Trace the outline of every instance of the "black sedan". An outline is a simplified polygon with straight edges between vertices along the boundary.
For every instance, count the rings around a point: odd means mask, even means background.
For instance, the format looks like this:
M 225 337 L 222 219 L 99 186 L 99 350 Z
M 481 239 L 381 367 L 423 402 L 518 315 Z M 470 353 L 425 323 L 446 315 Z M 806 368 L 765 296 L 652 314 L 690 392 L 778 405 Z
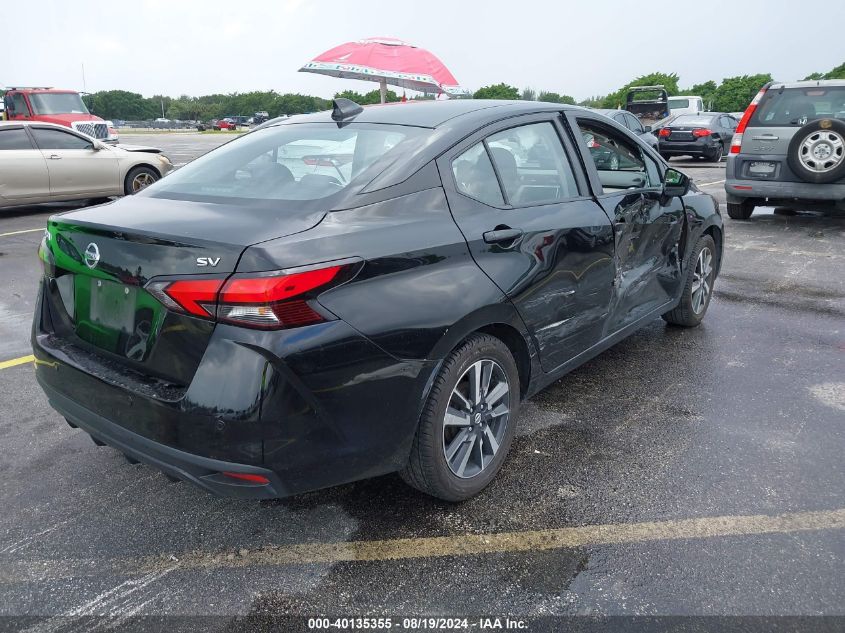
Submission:
M 722 257 L 722 221 L 714 198 L 698 190 L 637 137 L 589 110 L 556 104 L 460 100 L 365 108 L 338 98 L 333 111 L 289 119 L 228 142 L 131 198 L 51 217 L 38 253 L 44 267 L 33 327 L 36 376 L 54 408 L 75 428 L 139 461 L 219 494 L 245 498 L 279 497 L 397 471 L 408 483 L 443 500 L 463 500 L 481 491 L 502 467 L 515 433 L 521 401 L 658 317 L 676 326 L 697 326 L 705 315 Z M 598 169 L 585 139 L 621 154 L 616 169 Z M 310 165 L 302 157 L 339 151 L 351 155 L 345 165 Z
M 685 155 L 718 163 L 728 151 L 738 123 L 731 115 L 719 113 L 681 114 L 659 130 L 659 152 L 667 160 L 674 156 Z

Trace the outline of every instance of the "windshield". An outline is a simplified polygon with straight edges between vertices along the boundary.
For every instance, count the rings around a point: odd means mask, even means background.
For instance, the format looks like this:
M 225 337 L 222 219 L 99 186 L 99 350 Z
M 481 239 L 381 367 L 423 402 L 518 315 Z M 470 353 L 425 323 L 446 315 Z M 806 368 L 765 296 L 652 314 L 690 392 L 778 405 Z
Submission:
M 78 93 L 29 93 L 29 99 L 35 114 L 45 115 L 70 113 L 79 114 L 88 114 L 89 112 Z
M 672 121 L 672 126 L 707 126 L 711 125 L 713 121 L 713 117 L 694 115 L 681 115 Z
M 753 126 L 801 126 L 811 120 L 824 117 L 845 119 L 845 86 L 835 87 L 790 88 L 781 90 L 771 90 L 766 92 L 762 101 L 755 111 L 750 123 Z
M 674 98 L 669 100 L 668 104 L 669 104 L 670 109 L 688 108 L 690 104 L 689 99 L 680 99 Z
M 297 124 L 270 127 L 250 133 L 211 152 L 173 173 L 147 189 L 147 193 L 155 196 L 204 201 L 239 199 L 247 201 L 274 200 L 310 201 L 322 199 L 344 190 L 360 174 L 384 157 L 386 166 L 389 156 L 402 155 L 402 149 L 431 130 L 405 126 L 366 124 L 352 124 L 340 127 L 335 124 Z

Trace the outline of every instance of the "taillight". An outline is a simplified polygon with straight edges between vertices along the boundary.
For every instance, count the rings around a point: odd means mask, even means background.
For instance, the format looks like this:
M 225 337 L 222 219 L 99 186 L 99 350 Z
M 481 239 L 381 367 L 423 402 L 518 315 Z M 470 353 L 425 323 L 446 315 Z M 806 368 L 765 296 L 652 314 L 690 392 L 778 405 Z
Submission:
M 699 138 L 709 136 L 711 135 L 711 130 L 704 128 L 697 128 L 693 129 L 692 133 L 694 137 Z
M 747 108 L 738 124 L 732 139 L 730 150 L 730 154 L 735 154 L 740 153 L 742 142 L 743 134 L 758 105 L 766 92 L 767 85 L 760 89 Z
M 661 137 L 666 137 L 670 136 L 671 132 L 668 128 L 661 128 L 658 134 Z
M 174 281 L 155 281 L 147 285 L 146 289 L 170 310 L 217 321 L 261 329 L 280 329 L 313 324 L 327 320 L 325 316 L 313 308 L 309 301 L 328 288 L 351 278 L 355 264 L 342 264 L 319 268 L 314 268 L 297 272 L 251 273 L 233 275 L 227 279 L 195 279 L 187 278 Z
M 331 283 L 345 266 L 333 266 L 299 273 L 265 276 L 244 275 L 231 277 L 223 287 L 219 297 L 217 315 L 219 321 L 270 329 L 307 325 L 326 320 L 323 316 L 310 307 L 306 300 L 307 296 L 315 290 Z

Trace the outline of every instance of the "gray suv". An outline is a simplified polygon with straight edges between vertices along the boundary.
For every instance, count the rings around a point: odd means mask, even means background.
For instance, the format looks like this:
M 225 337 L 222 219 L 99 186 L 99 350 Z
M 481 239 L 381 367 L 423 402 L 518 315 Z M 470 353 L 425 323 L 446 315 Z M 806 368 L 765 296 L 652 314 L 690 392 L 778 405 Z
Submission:
M 726 169 L 727 211 L 732 219 L 748 219 L 757 205 L 777 206 L 795 208 L 845 209 L 845 80 L 822 80 L 787 83 L 771 83 L 764 86 L 746 110 L 733 138 Z

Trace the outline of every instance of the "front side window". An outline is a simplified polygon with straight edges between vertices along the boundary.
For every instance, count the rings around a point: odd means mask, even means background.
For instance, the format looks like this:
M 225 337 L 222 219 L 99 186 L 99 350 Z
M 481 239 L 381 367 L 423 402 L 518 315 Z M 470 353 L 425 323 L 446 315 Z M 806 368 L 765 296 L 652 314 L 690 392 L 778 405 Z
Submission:
M 43 150 L 74 150 L 89 149 L 93 146 L 91 142 L 73 134 L 59 130 L 40 128 L 33 128 L 32 132 L 39 148 Z
M 29 97 L 35 114 L 44 115 L 69 113 L 78 114 L 88 114 L 88 110 L 78 93 L 31 93 Z
M 490 154 L 495 165 L 509 204 L 513 206 L 524 206 L 557 202 L 579 196 L 573 173 L 559 137 L 552 123 L 542 122 L 505 130 L 492 135 L 486 139 Z
M 157 197 L 213 201 L 218 198 L 260 201 L 313 201 L 325 198 L 346 189 L 356 177 L 379 161 L 386 166 L 391 158 L 397 158 L 417 147 L 417 142 L 431 130 L 404 126 L 368 124 L 352 124 L 339 127 L 335 124 L 308 123 L 275 126 L 250 133 L 199 158 L 144 191 Z
M 648 171 L 640 148 L 617 131 L 602 127 L 589 120 L 578 120 L 578 125 L 586 146 L 598 172 L 600 182 L 606 191 L 648 187 L 650 183 Z
M 495 206 L 504 205 L 504 201 L 498 181 L 487 151 L 483 143 L 478 143 L 453 160 L 452 169 L 458 192 L 488 205 Z
M 20 150 L 24 149 L 28 150 L 32 148 L 29 138 L 24 129 L 5 129 L 0 128 L 0 151 L 7 150 Z
M 19 93 L 12 94 L 12 103 L 14 110 L 14 115 L 24 116 L 28 116 L 30 113 L 23 94 Z

